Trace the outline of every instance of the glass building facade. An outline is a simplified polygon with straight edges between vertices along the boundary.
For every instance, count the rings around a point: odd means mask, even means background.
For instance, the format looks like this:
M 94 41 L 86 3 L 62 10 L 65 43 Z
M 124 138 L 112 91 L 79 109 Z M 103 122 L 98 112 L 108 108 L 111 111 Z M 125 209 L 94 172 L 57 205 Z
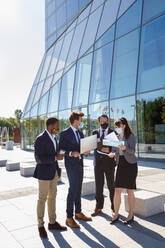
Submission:
M 68 116 L 72 110 L 78 110 L 83 111 L 85 115 L 84 122 L 84 133 L 87 135 L 91 134 L 92 130 L 98 127 L 97 120 L 99 115 L 105 113 L 110 117 L 110 123 L 112 127 L 114 120 L 123 116 L 128 119 L 133 129 L 137 139 L 137 154 L 139 158 L 155 160 L 156 159 L 165 161 L 165 0 L 95 0 L 91 1 L 83 0 L 46 0 L 45 4 L 46 8 L 46 49 L 23 112 L 22 123 L 22 148 L 27 149 L 33 149 L 34 138 L 45 128 L 45 119 L 50 116 L 57 116 L 60 120 L 60 126 L 61 130 L 68 126 Z

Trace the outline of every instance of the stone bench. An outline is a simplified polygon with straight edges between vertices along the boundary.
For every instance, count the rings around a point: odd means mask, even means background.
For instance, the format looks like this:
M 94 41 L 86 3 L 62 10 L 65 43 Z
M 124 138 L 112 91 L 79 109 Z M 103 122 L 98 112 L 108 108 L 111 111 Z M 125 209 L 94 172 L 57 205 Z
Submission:
M 154 215 L 159 213 L 164 212 L 165 196 L 164 194 L 161 194 L 149 191 L 144 190 L 140 190 L 135 192 L 135 196 L 136 200 L 135 204 L 134 213 L 141 216 L 146 217 Z M 125 208 L 125 210 L 128 211 L 128 198 L 126 193 L 124 196 Z
M 0 167 L 5 167 L 7 162 L 8 161 L 3 159 L 1 160 L 0 161 Z
M 33 176 L 35 168 L 35 166 L 34 162 L 32 163 L 21 163 L 20 166 L 20 175 L 23 176 L 28 177 L 29 176 Z
M 6 170 L 9 171 L 13 171 L 20 170 L 20 162 L 9 162 L 9 160 L 6 164 Z
M 95 194 L 95 181 L 91 179 L 85 178 L 84 180 L 83 178 L 82 190 L 81 195 L 83 196 L 88 195 Z

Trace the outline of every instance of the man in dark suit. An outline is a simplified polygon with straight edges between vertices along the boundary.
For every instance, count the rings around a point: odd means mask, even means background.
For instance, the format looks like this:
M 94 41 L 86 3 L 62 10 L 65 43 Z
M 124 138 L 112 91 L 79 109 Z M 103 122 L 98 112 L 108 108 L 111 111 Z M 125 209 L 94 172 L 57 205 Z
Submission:
M 80 227 L 78 223 L 74 220 L 73 216 L 74 206 L 75 208 L 75 218 L 87 221 L 91 221 L 91 218 L 84 215 L 81 211 L 81 193 L 83 177 L 83 155 L 80 155 L 80 139 L 84 137 L 83 133 L 77 128 L 82 128 L 82 117 L 85 115 L 81 112 L 72 112 L 69 118 L 69 119 L 71 126 L 65 130 L 61 132 L 60 137 L 59 145 L 61 149 L 65 151 L 65 167 L 66 169 L 69 182 L 69 189 L 67 199 L 67 211 L 66 209 L 67 215 L 66 223 L 69 227 L 74 228 L 78 228 Z M 83 154 L 88 156 L 88 153 Z
M 111 151 L 112 147 L 104 146 L 103 145 L 103 139 L 110 133 L 114 131 L 108 127 L 109 121 L 108 116 L 103 114 L 98 119 L 98 123 L 100 126 L 100 128 L 94 131 L 93 130 L 93 135 L 97 134 L 98 141 L 98 146 L 96 150 L 94 152 L 94 172 L 95 176 L 96 192 L 95 199 L 96 197 L 96 206 L 94 212 L 90 215 L 94 216 L 98 215 L 102 211 L 104 203 L 104 197 L 103 193 L 104 183 L 104 178 L 106 177 L 107 184 L 111 203 L 111 208 L 113 212 L 114 210 L 114 205 L 113 201 L 114 195 L 114 178 L 115 166 L 114 155 Z
M 59 169 L 57 160 L 63 160 L 63 155 L 58 154 L 59 150 L 58 144 L 55 136 L 59 131 L 59 123 L 58 119 L 54 118 L 49 118 L 46 122 L 46 127 L 45 131 L 38 136 L 36 140 L 34 145 L 35 151 L 35 157 L 37 164 L 36 168 L 34 172 L 34 177 L 38 179 L 39 187 L 39 197 L 37 206 L 38 228 L 40 237 L 47 238 L 47 233 L 44 227 L 44 221 L 45 203 L 48 196 L 48 213 L 49 219 L 48 230 L 67 230 L 67 228 L 59 224 L 56 220 L 56 203 L 57 183 L 60 173 L 60 169 Z

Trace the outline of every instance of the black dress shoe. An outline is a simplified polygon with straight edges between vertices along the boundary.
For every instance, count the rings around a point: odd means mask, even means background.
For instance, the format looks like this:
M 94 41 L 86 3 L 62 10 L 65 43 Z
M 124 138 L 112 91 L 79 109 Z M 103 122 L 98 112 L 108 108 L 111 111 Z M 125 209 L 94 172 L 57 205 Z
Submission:
M 55 224 L 50 224 L 49 222 L 48 227 L 48 229 L 51 230 L 57 230 L 66 231 L 67 229 L 67 227 L 63 226 L 62 226 L 57 222 L 53 223 Z
M 112 225 L 116 223 L 119 219 L 119 215 L 117 218 L 112 220 L 110 223 Z
M 134 220 L 134 216 L 132 216 L 132 218 L 128 220 L 125 220 L 123 223 L 126 225 L 131 224 Z
M 42 227 L 38 227 L 39 234 L 41 238 L 47 238 L 47 233 L 43 225 Z

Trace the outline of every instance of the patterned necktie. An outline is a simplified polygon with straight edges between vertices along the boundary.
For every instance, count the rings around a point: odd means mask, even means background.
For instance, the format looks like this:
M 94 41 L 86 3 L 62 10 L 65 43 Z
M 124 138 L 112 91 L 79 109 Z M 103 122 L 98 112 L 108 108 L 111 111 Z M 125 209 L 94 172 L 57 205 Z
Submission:
M 79 145 L 80 143 L 80 139 L 78 131 L 76 131 L 77 139 Z

